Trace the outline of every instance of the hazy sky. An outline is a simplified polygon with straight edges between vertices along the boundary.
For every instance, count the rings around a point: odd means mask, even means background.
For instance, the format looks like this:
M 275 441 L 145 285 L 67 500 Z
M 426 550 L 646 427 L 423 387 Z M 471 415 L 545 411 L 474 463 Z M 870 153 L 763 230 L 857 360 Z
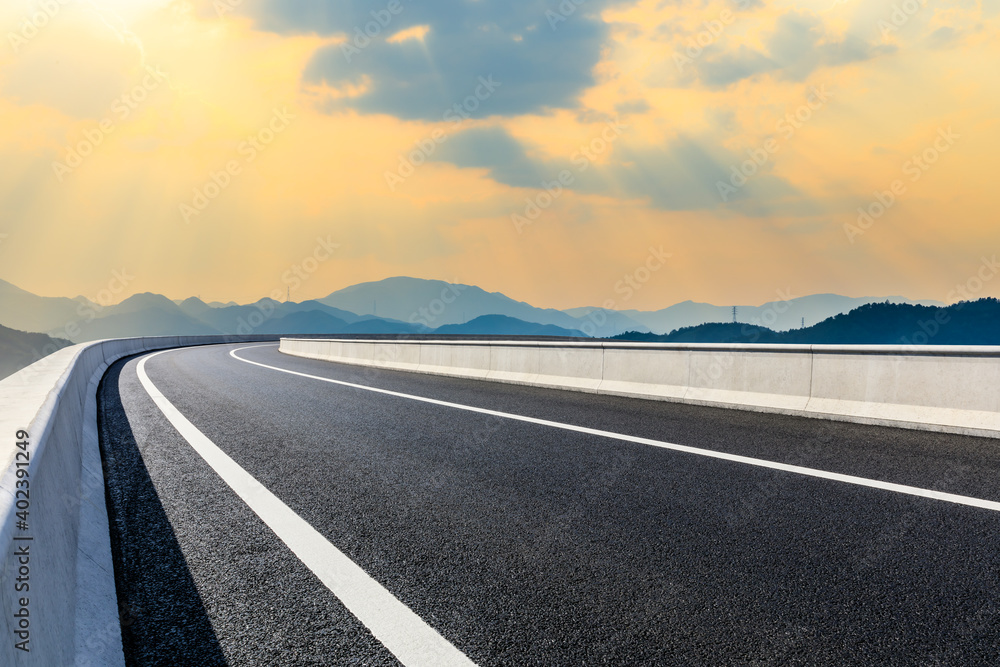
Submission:
M 1000 140 L 1000 1 L 840 0 L 813 1 L 413 0 L 5 0 L 0 7 L 0 278 L 43 295 L 92 296 L 112 285 L 122 296 L 141 291 L 246 302 L 293 286 L 293 301 L 319 297 L 353 283 L 402 275 L 470 283 L 542 306 L 569 307 L 614 302 L 618 308 L 655 308 L 686 300 L 750 304 L 821 292 L 954 300 L 955 285 L 971 286 L 973 296 L 1000 295 L 997 267 L 982 268 L 1000 250 L 996 177 Z M 628 274 L 641 290 L 615 289 Z

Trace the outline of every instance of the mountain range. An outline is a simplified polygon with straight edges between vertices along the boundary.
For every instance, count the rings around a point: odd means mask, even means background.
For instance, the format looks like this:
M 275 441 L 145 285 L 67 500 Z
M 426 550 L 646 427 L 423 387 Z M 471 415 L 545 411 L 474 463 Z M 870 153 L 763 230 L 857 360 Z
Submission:
M 475 286 L 403 277 L 395 277 L 376 282 L 361 283 L 335 292 L 318 301 L 323 304 L 355 313 L 392 319 L 432 329 L 447 325 L 459 325 L 483 316 L 498 315 L 544 325 L 552 325 L 566 329 L 580 329 L 587 321 L 559 310 L 538 308 L 527 303 L 514 300 L 500 293 L 492 293 Z M 607 335 L 612 331 L 601 329 L 596 335 Z
M 850 311 L 867 304 L 883 302 L 932 306 L 945 306 L 942 302 L 930 300 L 913 301 L 900 296 L 855 298 L 832 294 L 819 294 L 795 298 L 790 295 L 779 294 L 780 299 L 757 306 L 736 306 L 736 322 L 765 327 L 775 331 L 786 331 L 811 326 L 832 316 Z M 683 328 L 708 323 L 733 322 L 733 307 L 685 301 L 660 310 L 652 311 L 625 310 L 619 311 L 603 311 L 597 308 L 575 308 L 564 312 L 577 317 L 595 317 L 594 313 L 610 313 L 616 327 L 625 330 L 665 334 Z M 629 326 L 628 321 L 639 323 L 639 327 Z
M 196 297 L 175 301 L 159 294 L 139 293 L 113 305 L 102 305 L 85 298 L 41 297 L 0 280 L 0 324 L 14 329 L 39 332 L 75 342 L 122 336 L 271 333 L 276 334 L 330 334 L 341 333 L 542 335 L 611 337 L 627 331 L 662 334 L 689 326 L 732 319 L 732 308 L 688 301 L 653 311 L 576 308 L 565 311 L 538 307 L 475 286 L 403 277 L 353 285 L 316 300 L 281 302 L 266 298 L 250 304 L 205 302 Z M 738 321 L 758 325 L 779 331 L 799 328 L 803 321 L 814 323 L 868 303 L 883 302 L 942 305 L 931 301 L 914 302 L 900 297 L 853 298 L 830 294 L 794 297 L 756 306 L 737 306 Z

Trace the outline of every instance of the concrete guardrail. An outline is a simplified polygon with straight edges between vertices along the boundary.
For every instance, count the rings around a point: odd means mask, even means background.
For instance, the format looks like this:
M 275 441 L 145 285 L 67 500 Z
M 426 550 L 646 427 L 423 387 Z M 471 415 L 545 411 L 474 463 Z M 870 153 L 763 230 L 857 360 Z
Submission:
M 118 359 L 145 351 L 196 345 L 274 340 L 274 336 L 202 336 L 138 338 L 92 342 L 64 348 L 0 382 L 0 559 L 2 615 L 0 622 L 0 666 L 124 665 L 97 425 L 97 387 L 107 368 Z
M 972 346 L 869 346 L 677 344 L 611 342 L 414 341 L 333 340 L 282 338 L 279 350 L 290 355 L 350 364 L 642 398 L 990 437 L 1000 437 L 1000 347 Z

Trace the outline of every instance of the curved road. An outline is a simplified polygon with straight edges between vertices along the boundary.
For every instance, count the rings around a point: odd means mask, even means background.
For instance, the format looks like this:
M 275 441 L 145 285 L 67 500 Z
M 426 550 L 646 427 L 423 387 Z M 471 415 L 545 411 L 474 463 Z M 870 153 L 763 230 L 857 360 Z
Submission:
M 100 389 L 100 426 L 126 653 L 129 664 L 387 665 L 392 664 L 569 665 L 1000 664 L 1000 441 L 360 368 L 289 357 L 272 345 L 228 345 L 174 350 L 119 362 L 110 369 Z

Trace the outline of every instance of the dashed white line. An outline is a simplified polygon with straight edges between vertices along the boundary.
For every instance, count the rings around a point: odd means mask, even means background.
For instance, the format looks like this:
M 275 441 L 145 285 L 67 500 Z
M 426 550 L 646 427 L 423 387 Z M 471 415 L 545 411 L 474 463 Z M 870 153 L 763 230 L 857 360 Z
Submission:
M 231 357 L 245 363 L 305 378 L 431 404 L 586 434 L 734 462 L 887 491 L 1000 512 L 1000 502 L 992 501 L 927 489 L 771 461 L 618 433 L 498 411 L 387 390 L 294 371 L 249 360 L 238 356 L 236 352 L 264 345 L 242 347 L 229 352 Z
M 474 663 L 383 587 L 226 454 L 189 421 L 154 385 L 145 370 L 146 361 L 167 351 L 142 357 L 138 364 L 137 372 L 140 382 L 157 406 L 186 441 L 322 582 L 372 633 L 402 664 L 415 667 L 434 666 L 474 667 Z

